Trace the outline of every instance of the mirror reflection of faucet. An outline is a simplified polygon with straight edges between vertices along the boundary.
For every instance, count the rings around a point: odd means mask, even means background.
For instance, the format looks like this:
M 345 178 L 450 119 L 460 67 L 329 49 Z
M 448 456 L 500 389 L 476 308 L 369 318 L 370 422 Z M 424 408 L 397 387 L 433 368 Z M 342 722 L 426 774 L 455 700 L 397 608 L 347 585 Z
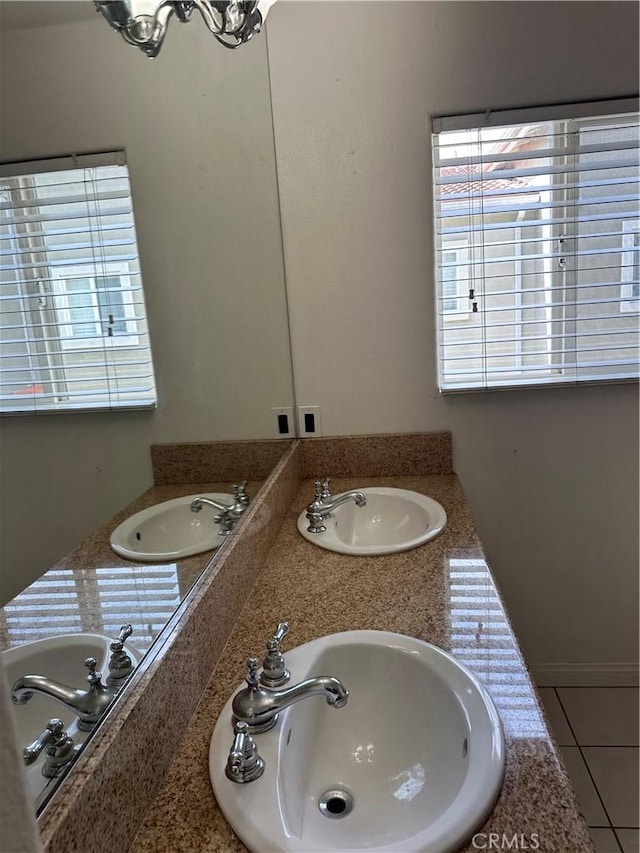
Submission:
M 23 749 L 23 758 L 25 765 L 32 765 L 46 748 L 46 759 L 42 768 L 42 775 L 47 778 L 53 778 L 61 774 L 63 770 L 76 756 L 78 749 L 73 740 L 65 730 L 63 721 L 58 718 L 52 718 L 45 729 L 33 742 Z
M 133 672 L 134 666 L 132 659 L 124 649 L 124 643 L 132 632 L 132 625 L 123 625 L 117 639 L 110 644 L 111 654 L 109 662 L 109 674 L 105 685 L 102 681 L 102 674 L 96 670 L 96 660 L 92 657 L 85 658 L 85 666 L 90 670 L 86 678 L 89 688 L 85 690 L 73 688 L 42 675 L 27 674 L 19 678 L 13 683 L 11 697 L 15 705 L 24 705 L 37 693 L 47 696 L 57 701 L 73 712 L 78 718 L 77 727 L 82 731 L 91 731 L 100 719 L 128 676 Z M 25 764 L 33 764 L 45 748 L 47 757 L 42 772 L 47 777 L 55 777 L 74 758 L 77 751 L 73 740 L 64 729 L 64 723 L 57 718 L 52 718 L 42 733 L 22 751 Z
M 193 500 L 190 506 L 192 512 L 197 513 L 202 510 L 203 505 L 208 505 L 216 509 L 220 510 L 220 514 L 215 516 L 214 520 L 220 527 L 219 534 L 225 536 L 232 532 L 235 526 L 242 516 L 250 504 L 250 499 L 246 492 L 247 481 L 244 481 L 240 484 L 234 484 L 233 488 L 234 500 L 233 504 L 227 504 L 202 496 Z
M 342 708 L 347 704 L 349 693 L 340 680 L 331 676 L 318 676 L 306 679 L 293 686 L 279 690 L 275 688 L 289 682 L 290 675 L 285 666 L 284 658 L 280 650 L 280 644 L 288 632 L 289 628 L 287 621 L 279 624 L 273 636 L 267 643 L 267 653 L 263 661 L 262 674 L 258 674 L 259 660 L 251 656 L 247 662 L 246 686 L 235 695 L 232 705 L 234 730 L 234 740 L 227 760 L 226 775 L 232 782 L 243 783 L 250 782 L 260 777 L 264 770 L 264 762 L 258 754 L 258 748 L 252 736 L 272 729 L 277 724 L 279 713 L 297 702 L 312 696 L 321 695 L 331 707 Z

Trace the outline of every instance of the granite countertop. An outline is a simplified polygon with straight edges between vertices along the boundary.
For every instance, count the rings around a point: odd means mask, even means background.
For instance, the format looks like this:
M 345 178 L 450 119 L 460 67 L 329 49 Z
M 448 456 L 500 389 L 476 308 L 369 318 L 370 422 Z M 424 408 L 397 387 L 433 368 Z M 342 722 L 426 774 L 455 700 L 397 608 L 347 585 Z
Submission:
M 436 539 L 413 551 L 381 557 L 348 557 L 315 547 L 298 535 L 295 521 L 314 493 L 309 481 L 302 485 L 200 702 L 162 786 L 131 847 L 129 853 L 239 853 L 246 850 L 226 822 L 213 796 L 208 773 L 208 748 L 214 725 L 222 706 L 242 680 L 248 655 L 262 656 L 265 643 L 279 621 L 289 620 L 291 628 L 284 650 L 329 633 L 359 629 L 387 630 L 412 635 L 450 651 L 485 683 L 500 714 L 506 738 L 507 764 L 503 787 L 494 810 L 478 832 L 504 834 L 511 843 L 517 834 L 520 849 L 577 853 L 593 850 L 592 842 L 546 724 L 540 705 L 475 530 L 473 520 L 455 475 L 332 479 L 333 493 L 370 485 L 395 486 L 426 493 L 443 504 L 449 518 L 446 530 Z M 476 850 L 470 842 L 463 850 Z
M 181 485 L 154 485 L 81 543 L 26 589 L 0 609 L 0 643 L 4 649 L 58 634 L 81 632 L 94 632 L 116 637 L 122 624 L 131 623 L 134 631 L 128 644 L 142 654 L 147 651 L 216 552 L 210 551 L 171 562 L 158 564 L 133 562 L 119 556 L 109 547 L 110 534 L 117 525 L 134 513 L 161 502 L 186 495 L 208 493 L 232 493 L 229 481 Z M 251 481 L 246 488 L 253 497 L 260 487 L 261 481 Z

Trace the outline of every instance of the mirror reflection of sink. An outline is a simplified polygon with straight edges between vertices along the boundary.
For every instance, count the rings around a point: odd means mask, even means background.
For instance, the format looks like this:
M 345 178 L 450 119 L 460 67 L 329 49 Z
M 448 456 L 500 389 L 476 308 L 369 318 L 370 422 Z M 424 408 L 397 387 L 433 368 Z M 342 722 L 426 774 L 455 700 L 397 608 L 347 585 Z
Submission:
M 110 541 L 111 547 L 119 555 L 132 561 L 169 561 L 216 549 L 226 540 L 220 533 L 220 527 L 214 520 L 219 511 L 205 504 L 199 512 L 191 512 L 190 505 L 198 497 L 205 497 L 226 505 L 234 504 L 234 496 L 227 493 L 198 493 L 163 502 L 138 512 L 124 521 L 113 531 Z
M 424 544 L 434 538 L 444 529 L 447 519 L 445 511 L 441 505 L 430 497 L 413 491 L 387 487 L 372 487 L 355 490 L 364 494 L 367 500 L 366 506 L 357 506 L 353 500 L 343 504 L 334 510 L 324 521 L 325 531 L 321 533 L 308 532 L 309 523 L 304 510 L 299 517 L 297 524 L 300 534 L 310 542 L 322 548 L 343 554 L 360 555 L 384 555 L 409 550 Z
M 96 669 L 103 673 L 103 682 L 107 678 L 111 653 L 109 646 L 113 639 L 103 635 L 88 633 L 78 633 L 51 637 L 4 650 L 2 656 L 7 684 L 10 688 L 19 677 L 29 674 L 43 675 L 73 688 L 87 689 L 85 659 L 92 656 L 97 662 Z M 77 745 L 83 743 L 90 733 L 78 729 L 76 715 L 62 704 L 47 696 L 35 692 L 29 702 L 22 705 L 13 705 L 16 727 L 17 742 L 20 749 L 32 742 L 46 727 L 50 719 L 56 717 L 62 720 L 68 733 Z M 26 768 L 28 793 L 35 801 L 51 780 L 43 777 L 44 752 L 37 761 Z M 139 657 L 127 642 L 126 650 L 134 662 L 138 663 Z
M 209 772 L 217 802 L 237 835 L 251 851 L 382 851 L 447 853 L 458 849 L 490 813 L 501 787 L 505 760 L 504 738 L 498 714 L 488 693 L 471 673 L 446 652 L 414 638 L 386 632 L 356 631 L 322 637 L 284 654 L 292 678 L 287 686 L 314 675 L 333 675 L 349 689 L 349 701 L 343 709 L 330 708 L 320 697 L 307 698 L 282 713 L 275 728 L 254 738 L 266 766 L 263 776 L 253 782 L 238 784 L 225 777 L 225 766 L 233 738 L 230 700 L 223 709 L 213 732 L 209 756 Z

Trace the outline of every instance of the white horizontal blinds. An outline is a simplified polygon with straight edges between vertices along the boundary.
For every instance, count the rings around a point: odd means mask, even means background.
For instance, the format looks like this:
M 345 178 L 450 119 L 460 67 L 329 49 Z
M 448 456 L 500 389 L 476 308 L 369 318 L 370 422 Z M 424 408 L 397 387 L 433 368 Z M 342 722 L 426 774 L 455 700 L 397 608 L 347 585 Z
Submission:
M 86 409 L 144 408 L 155 406 L 156 393 L 140 272 L 128 172 L 122 152 L 1 166 L 0 171 L 0 410 L 5 413 L 32 413 Z
M 570 118 L 544 118 L 544 111 L 536 110 L 530 121 L 520 110 L 518 122 L 497 124 L 480 116 L 434 120 L 433 150 L 434 162 L 437 301 L 440 389 L 457 390 L 631 379 L 638 376 L 638 321 L 640 306 L 638 218 L 639 212 L 639 173 L 638 113 L 625 112 L 589 115 L 583 106 Z M 457 284 L 458 308 L 452 300 L 452 280 Z M 459 309 L 464 299 L 467 311 Z
M 123 624 L 132 624 L 133 628 L 130 645 L 139 652 L 146 652 L 183 599 L 176 563 L 159 565 L 116 566 L 99 568 L 94 571 L 82 569 L 63 569 L 51 570 L 8 603 L 0 612 L 0 635 L 8 647 L 55 635 L 83 631 L 97 632 L 116 638 Z M 84 678 L 80 660 L 79 677 Z

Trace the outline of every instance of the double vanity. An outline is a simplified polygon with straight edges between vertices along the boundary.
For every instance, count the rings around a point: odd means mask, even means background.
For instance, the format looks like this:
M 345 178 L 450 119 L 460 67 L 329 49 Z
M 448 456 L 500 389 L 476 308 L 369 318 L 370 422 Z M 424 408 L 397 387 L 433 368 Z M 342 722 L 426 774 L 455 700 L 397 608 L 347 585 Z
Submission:
M 46 851 L 102 853 L 118 848 L 134 853 L 293 850 L 417 850 L 443 851 L 488 849 L 490 837 L 518 838 L 519 849 L 592 851 L 591 841 L 548 729 L 451 464 L 450 437 L 446 433 L 295 441 L 272 472 L 224 548 L 191 587 L 101 727 L 38 819 Z M 276 646 L 290 678 L 270 691 L 283 696 L 274 728 L 251 732 L 252 712 L 232 698 L 258 690 L 269 641 L 282 618 L 290 623 L 289 635 L 278 634 Z M 326 531 L 304 535 L 299 526 L 313 526 L 314 481 L 328 475 L 334 496 L 356 491 L 368 498 L 366 507 L 348 499 L 321 520 Z M 320 682 L 298 691 L 297 701 L 286 701 L 286 692 L 321 676 L 335 678 L 348 692 L 348 701 L 332 707 Z M 112 530 L 143 506 L 136 503 L 92 538 L 91 552 L 106 555 Z M 156 486 L 144 500 L 150 504 L 199 492 L 186 482 L 180 486 Z M 249 782 L 231 778 L 256 757 L 264 763 L 261 772 Z M 229 483 L 200 481 L 210 494 L 229 494 Z M 92 809 L 105 796 L 118 824 Z M 433 503 L 418 511 L 413 495 L 428 497 Z M 374 553 L 396 536 L 391 553 Z M 176 559 L 176 567 L 199 561 L 193 556 Z M 400 548 L 427 533 L 425 544 Z M 128 564 L 144 576 L 148 563 Z M 416 520 L 421 510 L 430 521 Z

